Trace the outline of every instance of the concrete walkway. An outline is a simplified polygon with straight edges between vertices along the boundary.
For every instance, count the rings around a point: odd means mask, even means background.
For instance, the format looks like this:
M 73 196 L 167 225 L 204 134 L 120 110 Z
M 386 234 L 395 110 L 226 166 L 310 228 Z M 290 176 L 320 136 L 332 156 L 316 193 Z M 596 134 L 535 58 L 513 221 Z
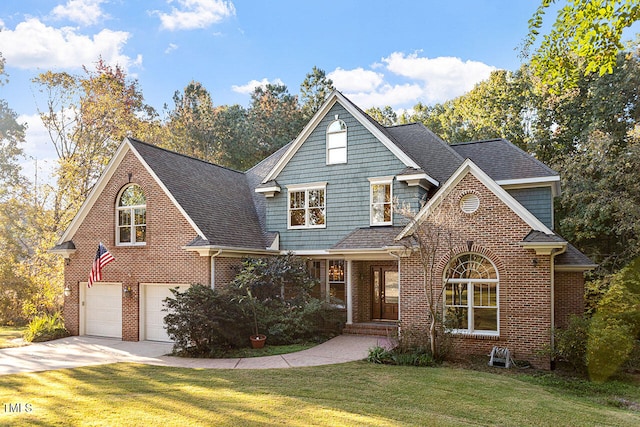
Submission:
M 171 351 L 173 344 L 146 341 L 138 342 L 127 342 L 116 339 L 81 336 L 70 337 L 44 343 L 36 343 L 25 346 L 0 350 L 0 375 L 4 375 L 25 372 L 32 372 L 125 362 L 138 363 L 162 366 L 214 369 L 268 369 L 326 365 L 366 359 L 369 349 L 377 345 L 387 345 L 387 339 L 383 337 L 341 335 L 312 348 L 298 352 L 275 356 L 248 358 L 218 359 L 198 359 L 167 356 Z

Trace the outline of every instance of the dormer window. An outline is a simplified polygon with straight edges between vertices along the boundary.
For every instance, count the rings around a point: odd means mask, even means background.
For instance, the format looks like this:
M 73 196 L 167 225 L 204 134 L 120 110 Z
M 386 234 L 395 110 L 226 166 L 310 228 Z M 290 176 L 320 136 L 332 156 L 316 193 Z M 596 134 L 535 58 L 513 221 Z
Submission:
M 146 198 L 140 186 L 133 184 L 124 188 L 118 198 L 116 218 L 116 241 L 118 245 L 146 245 Z
M 340 164 L 347 163 L 347 128 L 345 122 L 336 118 L 336 120 L 331 123 L 327 128 L 326 141 L 326 160 L 328 165 L 335 164 Z

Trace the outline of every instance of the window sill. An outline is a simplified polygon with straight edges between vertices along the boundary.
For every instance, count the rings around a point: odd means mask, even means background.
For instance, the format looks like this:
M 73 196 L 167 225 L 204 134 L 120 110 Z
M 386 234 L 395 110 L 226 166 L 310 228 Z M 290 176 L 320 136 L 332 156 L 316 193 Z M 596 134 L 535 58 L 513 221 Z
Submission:
M 455 337 L 466 339 L 490 340 L 499 341 L 500 337 L 499 333 L 490 333 L 488 332 L 484 333 L 476 332 L 454 331 L 448 331 Z
M 126 243 L 116 243 L 116 247 L 144 247 L 146 246 L 146 242 L 144 243 L 132 243 L 134 244 Z

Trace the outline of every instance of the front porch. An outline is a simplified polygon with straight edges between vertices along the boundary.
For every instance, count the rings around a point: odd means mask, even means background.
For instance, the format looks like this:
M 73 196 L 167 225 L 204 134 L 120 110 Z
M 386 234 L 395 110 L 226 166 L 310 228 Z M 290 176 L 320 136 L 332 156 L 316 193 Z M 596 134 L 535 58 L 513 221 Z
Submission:
M 342 332 L 345 335 L 381 336 L 392 338 L 397 335 L 398 327 L 398 321 L 373 321 L 369 322 L 346 324 Z

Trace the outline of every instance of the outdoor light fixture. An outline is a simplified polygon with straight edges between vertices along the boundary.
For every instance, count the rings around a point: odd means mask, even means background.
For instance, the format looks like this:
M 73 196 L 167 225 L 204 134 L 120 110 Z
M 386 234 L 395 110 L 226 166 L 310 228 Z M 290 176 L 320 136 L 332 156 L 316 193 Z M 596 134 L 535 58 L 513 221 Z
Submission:
M 65 297 L 69 297 L 71 295 L 72 291 L 72 289 L 68 286 L 70 285 L 66 285 L 63 292 Z
M 538 265 L 538 259 L 536 258 L 535 257 L 532 261 L 532 263 L 533 267 L 537 267 Z
M 129 297 L 132 295 L 132 290 L 131 286 L 127 285 L 123 287 L 123 292 L 124 296 Z

